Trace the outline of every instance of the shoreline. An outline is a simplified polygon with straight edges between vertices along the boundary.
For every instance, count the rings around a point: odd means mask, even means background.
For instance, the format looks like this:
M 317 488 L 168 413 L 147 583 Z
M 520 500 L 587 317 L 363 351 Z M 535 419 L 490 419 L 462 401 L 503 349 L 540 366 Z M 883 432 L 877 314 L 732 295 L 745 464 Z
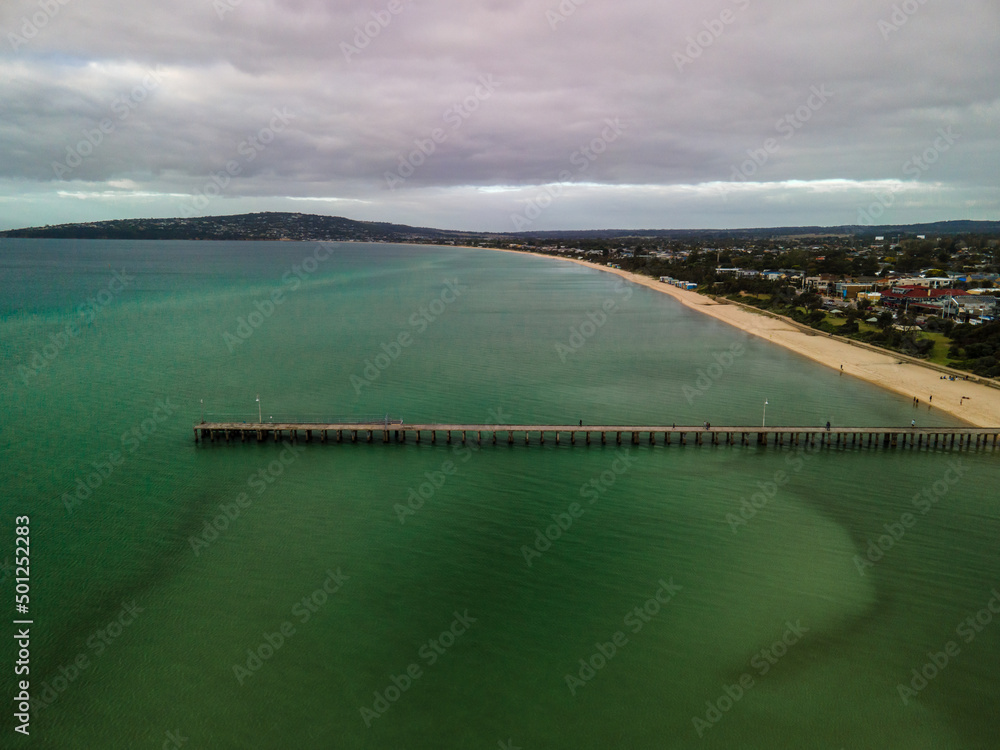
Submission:
M 783 318 L 750 311 L 735 304 L 721 303 L 696 292 L 690 292 L 642 275 L 578 260 L 517 250 L 475 247 L 471 249 L 514 253 L 574 263 L 591 269 L 610 273 L 637 284 L 672 297 L 684 306 L 801 355 L 813 361 L 898 394 L 919 399 L 920 408 L 930 406 L 973 426 L 992 427 L 1000 425 L 1000 390 L 973 381 L 941 379 L 940 371 L 919 363 L 902 360 L 892 352 L 883 352 L 846 343 L 817 331 L 808 333 Z

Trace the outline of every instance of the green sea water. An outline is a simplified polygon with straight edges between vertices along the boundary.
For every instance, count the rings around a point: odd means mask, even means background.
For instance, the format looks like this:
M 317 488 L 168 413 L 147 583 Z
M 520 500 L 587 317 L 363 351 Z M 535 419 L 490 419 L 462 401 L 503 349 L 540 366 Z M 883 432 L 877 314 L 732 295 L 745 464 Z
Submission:
M 549 259 L 468 249 L 355 244 L 0 241 L 0 543 L 2 612 L 0 747 L 57 748 L 356 748 L 995 748 L 1000 626 L 989 606 L 999 609 L 1000 454 L 737 447 L 496 445 L 195 445 L 192 428 L 205 414 L 249 421 L 271 418 L 385 415 L 413 422 L 760 424 L 767 399 L 767 424 L 954 425 L 955 420 L 763 342 L 608 274 Z M 20 515 L 31 516 L 31 725 L 27 739 L 14 731 L 14 526 Z

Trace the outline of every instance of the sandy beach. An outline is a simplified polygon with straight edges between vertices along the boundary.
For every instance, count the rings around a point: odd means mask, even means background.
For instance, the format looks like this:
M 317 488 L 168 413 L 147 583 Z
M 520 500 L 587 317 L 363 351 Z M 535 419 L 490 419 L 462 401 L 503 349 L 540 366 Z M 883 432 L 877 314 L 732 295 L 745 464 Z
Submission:
M 941 379 L 942 371 L 914 362 L 903 360 L 898 356 L 857 346 L 816 331 L 804 331 L 791 322 L 749 310 L 734 304 L 719 303 L 699 293 L 686 291 L 646 276 L 578 260 L 513 250 L 502 250 L 573 263 L 613 274 L 672 297 L 686 306 L 788 349 L 824 365 L 907 397 L 919 399 L 921 409 L 931 408 L 946 412 L 972 425 L 983 427 L 1000 426 L 1000 389 L 970 381 Z

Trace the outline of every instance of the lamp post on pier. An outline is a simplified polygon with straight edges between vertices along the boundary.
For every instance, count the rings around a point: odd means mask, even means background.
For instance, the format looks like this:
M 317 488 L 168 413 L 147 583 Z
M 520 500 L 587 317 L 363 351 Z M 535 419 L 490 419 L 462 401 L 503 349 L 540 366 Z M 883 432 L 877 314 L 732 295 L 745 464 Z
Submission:
M 765 401 L 763 409 L 762 428 L 766 426 L 766 406 L 768 405 L 768 401 L 766 398 Z
M 259 423 L 262 423 L 262 416 L 260 399 L 259 394 L 258 394 L 256 398 L 258 405 L 259 419 Z

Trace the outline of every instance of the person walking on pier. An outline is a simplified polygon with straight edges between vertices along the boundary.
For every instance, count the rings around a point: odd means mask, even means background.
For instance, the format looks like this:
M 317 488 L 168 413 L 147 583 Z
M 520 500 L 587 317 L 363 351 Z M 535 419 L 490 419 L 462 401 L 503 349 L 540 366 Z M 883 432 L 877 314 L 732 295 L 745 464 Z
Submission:
M 829 431 L 830 431 L 831 427 L 831 422 L 829 421 L 827 421 L 826 426 L 826 430 Z
M 915 420 L 911 419 L 911 428 L 914 428 L 915 426 Z

